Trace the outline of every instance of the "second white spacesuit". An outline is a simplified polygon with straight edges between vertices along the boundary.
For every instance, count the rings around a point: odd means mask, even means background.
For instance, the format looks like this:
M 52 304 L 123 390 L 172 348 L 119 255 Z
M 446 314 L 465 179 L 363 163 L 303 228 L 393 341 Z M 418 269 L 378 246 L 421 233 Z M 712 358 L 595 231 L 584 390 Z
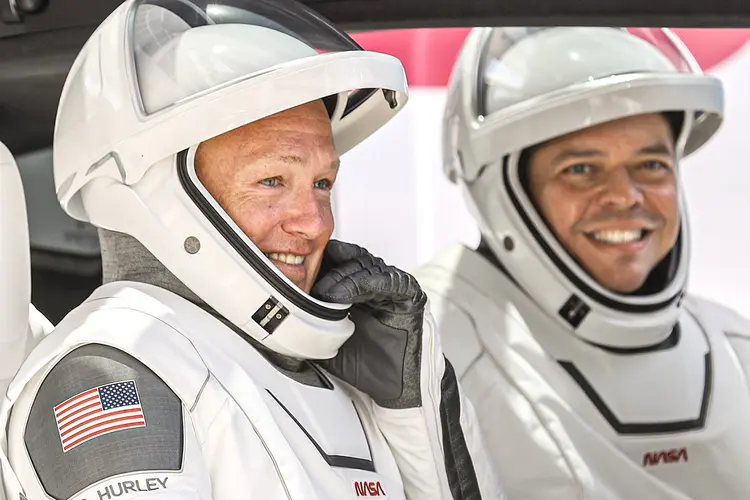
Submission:
M 487 444 L 509 499 L 618 499 L 639 498 L 679 500 L 713 498 L 741 498 L 750 488 L 750 483 L 739 465 L 747 462 L 750 431 L 747 421 L 750 408 L 745 371 L 750 364 L 750 324 L 727 308 L 688 297 L 683 304 L 679 325 L 661 347 L 627 350 L 609 349 L 581 342 L 545 313 L 485 257 L 463 247 L 454 247 L 440 255 L 418 273 L 418 279 L 430 296 L 443 339 L 443 345 L 478 416 Z
M 596 188 L 605 177 L 591 204 L 605 197 L 636 200 L 621 212 L 644 218 L 640 188 L 656 189 L 655 159 L 668 153 L 647 143 L 646 152 L 625 166 L 616 163 L 626 146 L 597 149 L 600 133 L 565 142 L 569 134 L 636 115 L 675 113 L 675 148 L 678 161 L 702 145 L 717 130 L 724 109 L 720 81 L 702 74 L 680 41 L 667 30 L 645 30 L 635 34 L 612 28 L 474 29 L 463 48 L 452 77 L 445 122 L 445 163 L 447 174 L 461 185 L 482 231 L 482 242 L 476 251 L 459 245 L 445 250 L 415 274 L 431 299 L 446 352 L 475 408 L 508 499 L 683 500 L 749 498 L 750 480 L 743 470 L 750 461 L 750 399 L 747 374 L 750 363 L 750 323 L 732 311 L 711 302 L 686 295 L 690 229 L 684 203 L 679 193 L 680 236 L 640 289 L 632 293 L 618 293 L 600 284 L 559 241 L 548 219 L 543 219 L 531 194 L 523 152 L 562 137 L 563 144 L 585 144 L 585 148 L 561 152 L 550 175 L 571 175 L 561 182 L 573 194 Z M 607 219 L 621 229 L 579 236 L 620 242 L 646 234 L 624 216 L 601 218 L 592 212 L 597 232 Z M 624 273 L 614 265 L 608 273 Z

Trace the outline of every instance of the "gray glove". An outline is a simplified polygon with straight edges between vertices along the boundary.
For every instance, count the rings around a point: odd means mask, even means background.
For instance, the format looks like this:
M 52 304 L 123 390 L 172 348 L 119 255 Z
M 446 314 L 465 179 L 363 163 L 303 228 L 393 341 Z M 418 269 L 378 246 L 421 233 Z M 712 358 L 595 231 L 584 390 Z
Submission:
M 355 325 L 355 332 L 340 349 L 336 357 L 319 363 L 328 371 L 371 397 L 381 407 L 397 409 L 421 406 L 420 383 L 420 362 L 424 313 L 427 297 L 413 276 L 385 263 L 360 246 L 330 239 L 326 249 L 319 280 L 310 291 L 313 296 L 329 302 L 354 304 L 350 310 L 350 317 Z

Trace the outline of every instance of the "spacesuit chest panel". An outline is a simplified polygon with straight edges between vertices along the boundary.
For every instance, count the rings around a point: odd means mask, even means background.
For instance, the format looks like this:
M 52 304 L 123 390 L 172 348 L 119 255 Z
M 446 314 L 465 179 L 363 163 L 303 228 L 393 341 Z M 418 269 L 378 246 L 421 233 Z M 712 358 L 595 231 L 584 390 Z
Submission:
M 208 368 L 243 411 L 258 429 L 258 398 L 264 402 L 261 419 L 272 416 L 273 423 L 270 427 L 275 435 L 280 434 L 284 441 L 278 449 L 287 450 L 277 461 L 288 460 L 286 453 L 290 451 L 304 471 L 304 475 L 315 490 L 310 498 L 342 499 L 369 496 L 387 499 L 403 499 L 403 494 L 397 469 L 391 466 L 392 460 L 387 447 L 371 422 L 355 408 L 352 398 L 344 388 L 320 369 L 319 375 L 325 382 L 325 387 L 313 387 L 297 382 L 277 369 L 242 337 L 220 321 L 192 304 L 181 304 L 180 325 L 190 325 L 189 330 L 181 328 L 204 358 Z M 162 291 L 149 289 L 149 294 L 175 308 L 175 302 L 183 300 Z
M 220 336 L 214 335 L 213 341 L 221 338 L 222 350 L 232 358 L 232 362 L 251 378 L 262 392 L 265 402 L 281 432 L 319 493 L 320 498 L 356 498 L 368 496 L 387 499 L 402 499 L 401 487 L 391 478 L 398 472 L 379 465 L 377 458 L 378 451 L 385 449 L 380 437 L 365 415 L 360 415 L 347 391 L 323 371 L 318 369 L 318 374 L 323 382 L 324 387 L 314 387 L 297 382 L 277 369 L 235 332 L 225 327 Z
M 473 340 L 462 331 L 461 343 L 445 340 L 448 358 L 452 354 L 447 346 L 477 346 L 470 365 L 461 380 L 470 398 L 474 397 L 481 426 L 492 442 L 513 442 L 517 456 L 491 451 L 499 467 L 526 458 L 529 466 L 543 473 L 508 487 L 510 497 L 546 498 L 527 493 L 553 485 L 547 492 L 567 492 L 561 498 L 621 499 L 632 498 L 670 499 L 750 498 L 750 479 L 740 464 L 750 464 L 750 393 L 743 373 L 724 334 L 685 310 L 670 347 L 649 351 L 617 352 L 586 344 L 554 322 L 497 270 L 476 255 L 458 254 L 418 276 L 430 293 L 440 294 L 445 316 L 457 310 L 474 326 Z M 504 426 L 498 425 L 498 412 L 506 418 L 517 418 L 529 434 L 502 436 Z M 439 288 L 442 280 L 451 285 Z M 493 397 L 503 401 L 489 404 Z M 528 420 L 539 419 L 532 425 Z
M 587 422 L 590 430 L 598 433 L 643 471 L 694 498 L 750 498 L 750 480 L 727 463 L 750 463 L 750 400 L 744 375 L 733 356 L 723 332 L 711 331 L 687 310 L 683 312 L 671 346 L 659 349 L 628 352 L 616 352 L 583 343 L 568 333 L 557 329 L 538 314 L 529 317 L 527 324 L 535 339 L 550 357 L 550 363 L 558 365 L 563 371 L 547 380 L 554 392 L 565 396 L 573 411 Z

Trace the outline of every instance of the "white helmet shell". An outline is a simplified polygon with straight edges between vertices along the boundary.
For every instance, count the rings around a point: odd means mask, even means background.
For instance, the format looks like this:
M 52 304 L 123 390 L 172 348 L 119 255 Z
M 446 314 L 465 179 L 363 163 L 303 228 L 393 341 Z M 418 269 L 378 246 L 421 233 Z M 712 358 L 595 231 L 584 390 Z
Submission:
M 239 0 L 205 5 L 183 0 L 128 0 L 107 18 L 92 35 L 73 64 L 63 89 L 54 135 L 54 170 L 56 190 L 61 206 L 71 217 L 133 236 L 198 296 L 243 331 L 277 352 L 301 358 L 330 359 L 353 331 L 347 305 L 320 302 L 294 285 L 254 245 L 199 182 L 192 161 L 199 143 L 254 121 L 321 98 L 329 111 L 336 149 L 341 156 L 390 120 L 408 100 L 406 80 L 402 64 L 392 56 L 364 51 L 344 33 L 293 0 Z
M 472 30 L 465 42 L 451 76 L 443 130 L 443 162 L 446 175 L 463 187 L 464 195 L 481 228 L 484 239 L 518 284 L 549 314 L 586 341 L 616 348 L 638 348 L 657 344 L 668 338 L 673 330 L 687 282 L 689 228 L 683 195 L 680 188 L 681 227 L 679 240 L 671 255 L 674 266 L 668 280 L 654 293 L 629 295 L 616 293 L 601 286 L 569 255 L 550 231 L 524 190 L 518 173 L 521 151 L 566 134 L 625 117 L 658 112 L 682 112 L 685 116 L 675 144 L 679 160 L 703 146 L 718 129 L 722 121 L 724 101 L 722 82 L 705 74 L 679 39 L 668 29 L 634 29 L 582 27 L 551 28 L 480 28 Z

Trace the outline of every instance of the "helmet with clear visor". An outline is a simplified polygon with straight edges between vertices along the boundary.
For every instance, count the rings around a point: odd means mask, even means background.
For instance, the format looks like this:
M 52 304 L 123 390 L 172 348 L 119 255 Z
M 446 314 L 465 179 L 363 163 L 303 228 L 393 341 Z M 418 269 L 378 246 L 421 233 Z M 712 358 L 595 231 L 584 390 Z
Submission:
M 723 114 L 723 87 L 717 78 L 703 74 L 697 62 L 676 35 L 667 29 L 632 29 L 601 27 L 566 27 L 544 28 L 475 28 L 466 39 L 451 76 L 443 130 L 443 166 L 448 177 L 459 184 L 481 228 L 484 240 L 523 289 L 549 314 L 580 337 L 592 343 L 627 348 L 659 344 L 672 334 L 687 283 L 688 253 L 688 226 L 683 194 L 680 188 L 681 233 L 669 256 L 651 274 L 648 287 L 636 294 L 618 294 L 598 284 L 561 245 L 543 220 L 525 190 L 519 170 L 519 160 L 525 150 L 561 136 L 607 122 L 641 114 L 666 113 L 674 129 L 676 154 L 679 160 L 691 154 L 709 140 L 719 128 Z
M 312 101 L 323 100 L 329 114 L 335 147 L 341 156 L 390 120 L 407 102 L 407 86 L 403 66 L 395 57 L 363 50 L 349 36 L 294 0 L 237 0 L 217 2 L 201 0 L 128 0 L 109 16 L 92 35 L 73 64 L 64 86 L 54 133 L 54 176 L 58 198 L 64 210 L 74 218 L 135 237 L 181 281 L 224 317 L 273 350 L 287 355 L 316 359 L 332 357 L 353 330 L 346 305 L 324 303 L 308 295 L 285 277 L 235 224 L 197 178 L 192 160 L 199 143 L 247 124 Z

